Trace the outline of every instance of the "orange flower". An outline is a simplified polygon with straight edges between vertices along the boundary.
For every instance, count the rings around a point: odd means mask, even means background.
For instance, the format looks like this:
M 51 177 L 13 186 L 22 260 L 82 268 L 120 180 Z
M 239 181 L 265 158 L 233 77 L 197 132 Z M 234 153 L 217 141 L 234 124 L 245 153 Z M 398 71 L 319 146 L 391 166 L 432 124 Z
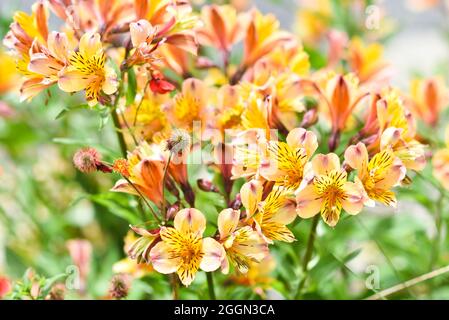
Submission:
M 324 81 L 322 88 L 323 92 L 322 96 L 328 108 L 333 132 L 340 132 L 345 129 L 349 118 L 355 108 L 366 95 L 367 97 L 367 93 L 360 93 L 358 89 L 358 79 L 353 74 L 341 75 L 333 75 L 331 74 L 327 81 Z
M 141 153 L 142 147 L 128 156 L 128 166 L 127 171 L 130 176 L 126 179 L 122 179 L 118 180 L 112 190 L 118 192 L 124 192 L 132 194 L 139 195 L 139 192 L 145 196 L 158 206 L 162 205 L 163 197 L 163 188 L 162 184 L 164 168 L 165 164 L 163 160 L 159 158 L 151 157 L 146 153 Z
M 449 93 L 442 78 L 438 77 L 423 79 L 414 79 L 411 83 L 411 99 L 410 107 L 417 117 L 421 118 L 424 122 L 430 126 L 434 126 L 438 123 L 439 114 L 449 103 Z
M 242 31 L 247 22 L 242 14 L 238 14 L 234 8 L 228 5 L 212 5 L 208 6 L 204 6 L 201 11 L 201 18 L 204 23 L 204 25 L 197 29 L 199 41 L 202 45 L 211 46 L 217 48 L 226 54 L 229 53 L 233 45 L 239 41 L 243 36 Z
M 279 27 L 279 21 L 274 17 L 276 16 L 270 14 L 264 15 L 261 12 L 254 10 L 249 13 L 249 21 L 250 21 L 246 30 L 246 35 L 244 41 L 244 55 L 242 63 L 242 68 L 244 69 L 250 67 L 258 60 L 275 49 L 277 47 L 282 44 L 293 40 L 293 35 L 285 31 L 282 31 Z

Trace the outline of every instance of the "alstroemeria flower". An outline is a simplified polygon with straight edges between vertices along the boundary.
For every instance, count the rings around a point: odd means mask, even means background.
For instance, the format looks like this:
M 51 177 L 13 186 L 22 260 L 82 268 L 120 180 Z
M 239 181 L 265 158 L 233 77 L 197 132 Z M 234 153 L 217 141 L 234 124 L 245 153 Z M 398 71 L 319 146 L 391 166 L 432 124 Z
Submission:
M 320 213 L 325 223 L 332 227 L 336 225 L 340 217 L 342 208 L 348 213 L 352 215 L 358 214 L 362 209 L 365 204 L 371 205 L 371 201 L 368 197 L 361 183 L 347 181 L 347 172 L 341 168 L 339 159 L 337 155 L 333 153 L 326 154 L 328 155 L 319 154 L 315 156 L 311 163 L 312 169 L 314 176 L 310 183 L 298 191 L 296 195 L 297 207 L 297 214 L 302 218 L 310 218 Z
M 382 73 L 385 73 L 387 65 L 383 58 L 383 48 L 381 44 L 377 43 L 366 44 L 359 38 L 353 38 L 349 44 L 348 55 L 348 61 L 352 71 L 355 72 L 362 83 L 373 82 L 382 78 Z M 385 84 L 384 80 L 381 84 Z
M 267 244 L 261 236 L 250 226 L 239 226 L 240 216 L 240 210 L 229 209 L 231 208 L 222 210 L 218 217 L 218 228 L 220 237 L 219 241 L 221 242 L 225 249 L 227 257 L 224 261 L 222 267 L 223 273 L 227 274 L 229 271 L 229 260 L 241 273 L 246 273 L 248 270 L 251 262 L 260 262 L 268 253 L 268 249 Z
M 237 13 L 237 11 L 232 6 L 226 5 L 212 5 L 208 6 L 204 6 L 201 11 L 201 17 L 205 24 L 197 30 L 199 41 L 202 45 L 212 46 L 220 50 L 225 54 L 229 52 L 234 44 L 240 40 L 243 35 L 242 30 L 246 22 L 243 15 Z
M 410 88 L 411 94 L 411 102 L 410 106 L 412 111 L 427 124 L 434 127 L 437 123 L 439 118 L 439 114 L 449 103 L 449 93 L 442 78 L 434 77 L 436 78 L 422 79 L 416 79 L 412 80 Z
M 406 169 L 402 163 L 394 154 L 392 150 L 387 149 L 376 154 L 369 160 L 368 152 L 366 146 L 360 142 L 356 145 L 351 145 L 345 152 L 345 160 L 348 165 L 357 171 L 357 177 L 362 183 L 368 195 L 372 200 L 376 200 L 386 205 L 396 207 L 396 198 L 394 192 L 391 191 L 391 188 L 399 184 L 401 180 L 405 177 Z
M 260 11 L 254 10 L 249 13 L 249 23 L 246 31 L 246 35 L 244 41 L 244 55 L 242 63 L 243 68 L 247 68 L 253 65 L 258 60 L 273 50 L 278 46 L 294 39 L 294 36 L 290 33 L 283 31 L 279 28 L 280 23 L 272 14 L 263 15 Z
M 267 243 L 271 243 L 275 240 L 287 242 L 293 242 L 295 238 L 292 232 L 288 229 L 286 225 L 290 224 L 296 217 L 294 199 L 290 198 L 288 190 L 281 187 L 275 187 L 267 196 L 263 201 L 263 189 L 260 182 L 253 180 L 244 184 L 241 189 L 241 195 L 242 203 L 246 209 L 246 220 L 250 221 L 254 221 L 256 230 L 258 230 Z
M 113 69 L 105 65 L 106 61 L 106 56 L 98 33 L 86 33 L 81 37 L 79 45 L 79 50 L 70 54 L 69 58 L 70 64 L 61 74 L 58 83 L 60 89 L 67 92 L 75 92 L 85 90 L 87 102 L 90 106 L 94 106 L 100 98 L 101 94 L 111 95 L 117 91 L 118 84 L 115 72 Z
M 112 189 L 112 191 L 120 192 L 124 192 L 136 195 L 142 194 L 145 196 L 158 206 L 162 205 L 163 197 L 163 187 L 162 183 L 165 163 L 162 159 L 152 158 L 136 150 L 134 153 L 129 155 L 127 163 L 128 167 L 126 171 L 130 174 L 126 179 L 122 179 L 118 180 Z
M 232 178 L 235 179 L 241 177 L 251 177 L 259 173 L 260 168 L 262 161 L 266 156 L 267 145 L 266 132 L 264 129 L 252 129 L 239 132 L 232 141 L 234 149 L 232 161 Z
M 304 167 L 317 148 L 318 144 L 315 134 L 302 128 L 295 128 L 287 135 L 286 142 L 274 141 L 268 142 L 268 155 L 269 159 L 268 163 L 262 163 L 261 174 L 265 179 L 276 182 L 276 184 L 292 190 L 297 189 L 303 180 L 304 172 Z
M 322 84 L 323 95 L 321 95 L 325 102 L 328 108 L 333 132 L 340 132 L 345 129 L 349 118 L 355 108 L 368 93 L 360 93 L 358 87 L 358 78 L 353 74 L 342 75 L 336 74 Z
M 225 256 L 225 252 L 223 246 L 215 240 L 209 237 L 203 239 L 203 233 L 206 227 L 206 220 L 203 214 L 197 209 L 190 208 L 181 210 L 177 213 L 174 219 L 174 227 L 162 227 L 160 231 L 161 241 L 156 244 L 152 249 L 150 253 L 150 259 L 155 270 L 164 274 L 177 273 L 181 281 L 185 286 L 189 286 L 193 281 L 198 270 L 200 269 L 207 272 L 211 272 L 216 270 L 220 267 Z
M 384 150 L 389 149 L 393 150 L 394 154 L 399 158 L 406 168 L 418 171 L 422 170 L 425 166 L 426 163 L 425 146 L 418 141 L 409 137 L 405 132 L 407 132 L 402 128 L 389 127 L 385 130 L 382 135 L 380 141 L 380 150 Z
M 206 124 L 206 120 L 207 114 L 206 110 L 208 98 L 208 89 L 202 80 L 190 78 L 183 82 L 181 91 L 175 96 L 174 101 L 168 108 L 169 116 L 174 123 L 176 125 L 180 128 L 190 131 L 193 129 L 193 123 L 198 121 L 203 128 Z

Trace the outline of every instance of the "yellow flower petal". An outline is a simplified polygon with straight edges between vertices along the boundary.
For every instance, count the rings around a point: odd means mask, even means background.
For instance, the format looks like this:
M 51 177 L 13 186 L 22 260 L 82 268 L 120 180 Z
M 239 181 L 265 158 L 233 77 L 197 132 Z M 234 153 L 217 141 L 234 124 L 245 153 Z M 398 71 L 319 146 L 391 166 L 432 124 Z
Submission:
M 175 258 L 171 256 L 170 251 L 170 247 L 165 243 L 161 241 L 152 248 L 150 252 L 150 260 L 155 270 L 161 273 L 166 274 L 172 273 L 177 271 L 180 260 L 179 258 Z
M 293 148 L 304 148 L 309 159 L 311 157 L 318 147 L 317 137 L 313 132 L 305 130 L 304 128 L 296 128 L 291 130 L 287 136 L 286 139 L 287 144 Z
M 314 185 L 310 184 L 303 189 L 297 192 L 296 198 L 297 204 L 297 213 L 299 217 L 307 219 L 312 217 L 319 213 L 320 211 L 322 200 L 317 193 Z
M 221 211 L 218 217 L 218 229 L 220 234 L 220 238 L 223 239 L 230 235 L 231 233 L 235 231 L 239 222 L 240 216 L 240 211 L 238 210 L 234 210 L 230 208 Z
M 174 225 L 175 229 L 184 234 L 186 234 L 190 232 L 197 236 L 201 236 L 206 228 L 206 220 L 203 214 L 199 210 L 192 208 L 184 209 L 179 211 L 176 215 L 174 219 Z
M 312 165 L 314 173 L 318 175 L 326 175 L 330 172 L 334 170 L 339 170 L 340 168 L 340 162 L 339 158 L 336 154 L 332 153 L 326 154 L 328 155 L 320 154 L 316 155 L 312 161 Z
M 261 182 L 257 180 L 252 180 L 242 185 L 240 192 L 241 200 L 244 207 L 246 208 L 248 217 L 252 216 L 256 212 L 258 205 L 262 198 L 263 190 L 263 186 Z
M 346 163 L 352 168 L 358 170 L 359 177 L 364 175 L 366 172 L 368 164 L 368 153 L 365 145 L 360 141 L 357 145 L 353 145 L 347 148 L 344 155 Z
M 100 38 L 100 34 L 96 33 L 89 32 L 87 33 L 86 33 L 81 37 L 79 46 L 79 50 L 82 54 L 91 57 L 89 56 L 94 56 L 98 51 L 102 50 L 102 44 Z
M 66 92 L 75 92 L 83 90 L 88 86 L 91 80 L 91 77 L 85 75 L 76 70 L 67 69 L 59 78 L 58 85 L 60 89 Z
M 208 237 L 203 239 L 203 247 L 202 249 L 204 254 L 200 264 L 200 267 L 203 271 L 210 272 L 217 270 L 221 265 L 224 258 L 225 259 L 226 255 L 225 251 L 222 245 L 212 238 Z

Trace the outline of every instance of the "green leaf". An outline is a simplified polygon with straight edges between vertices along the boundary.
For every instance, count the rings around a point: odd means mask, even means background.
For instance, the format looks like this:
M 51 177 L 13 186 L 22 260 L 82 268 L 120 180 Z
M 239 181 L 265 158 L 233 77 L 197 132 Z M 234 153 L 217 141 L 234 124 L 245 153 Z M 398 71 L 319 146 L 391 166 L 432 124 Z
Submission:
M 68 114 L 69 112 L 82 109 L 87 109 L 90 107 L 86 104 L 80 104 L 82 105 L 78 105 L 67 107 L 63 109 L 59 112 L 55 118 L 55 120 L 61 119 L 62 118 Z
M 127 73 L 128 75 L 128 85 L 126 95 L 126 101 L 127 105 L 133 104 L 135 99 L 137 87 L 136 76 L 133 68 L 130 68 Z
M 109 210 L 113 214 L 125 220 L 131 224 L 137 224 L 141 222 L 140 220 L 131 209 L 133 208 L 129 205 L 125 207 L 120 205 L 116 200 L 116 196 L 115 198 L 114 195 L 115 194 L 103 193 L 89 196 L 89 199 L 103 206 Z

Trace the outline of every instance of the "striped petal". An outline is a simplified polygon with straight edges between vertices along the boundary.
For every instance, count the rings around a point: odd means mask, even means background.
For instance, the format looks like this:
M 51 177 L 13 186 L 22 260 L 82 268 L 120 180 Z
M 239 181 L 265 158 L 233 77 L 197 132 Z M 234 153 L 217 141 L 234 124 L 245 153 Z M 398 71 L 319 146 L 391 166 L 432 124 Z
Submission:
M 184 209 L 179 211 L 176 215 L 174 219 L 174 225 L 175 229 L 179 231 L 180 233 L 185 234 L 192 233 L 197 236 L 201 236 L 206 228 L 206 220 L 203 214 L 199 210 L 192 208 Z

